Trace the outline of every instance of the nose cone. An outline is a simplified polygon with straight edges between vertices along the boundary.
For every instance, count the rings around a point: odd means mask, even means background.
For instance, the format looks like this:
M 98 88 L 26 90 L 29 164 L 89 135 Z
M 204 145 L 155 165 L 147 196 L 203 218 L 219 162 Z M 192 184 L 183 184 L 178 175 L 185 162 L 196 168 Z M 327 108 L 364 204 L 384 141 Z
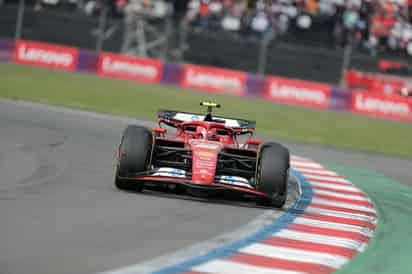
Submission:
M 223 146 L 221 143 L 204 140 L 190 140 L 189 144 L 192 150 L 192 181 L 205 184 L 213 184 L 214 182 L 217 161 L 219 152 L 220 152 Z

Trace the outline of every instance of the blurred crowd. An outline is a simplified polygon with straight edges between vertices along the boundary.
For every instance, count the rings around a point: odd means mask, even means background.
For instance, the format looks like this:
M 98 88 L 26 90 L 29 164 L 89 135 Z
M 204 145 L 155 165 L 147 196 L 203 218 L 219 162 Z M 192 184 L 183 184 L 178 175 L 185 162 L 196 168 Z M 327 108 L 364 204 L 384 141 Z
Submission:
M 110 14 L 114 16 L 122 17 L 125 11 L 132 9 L 150 9 L 156 11 L 160 15 L 164 14 L 165 6 L 168 2 L 182 6 L 183 12 L 182 20 L 185 26 L 191 27 L 196 30 L 213 32 L 222 31 L 238 34 L 270 39 L 287 34 L 292 29 L 296 29 L 310 33 L 315 24 L 325 24 L 325 37 L 333 37 L 334 45 L 341 48 L 349 44 L 374 56 L 380 52 L 394 51 L 412 55 L 412 0 L 179 0 L 33 0 L 35 4 L 35 9 L 40 10 L 44 8 L 63 6 L 79 11 L 91 16 L 100 14 L 103 8 L 109 6 Z M 9 2 L 14 0 L 0 0 L 0 2 Z M 318 20 L 324 17 L 328 20 Z
M 311 24 L 311 17 L 317 13 L 318 8 L 318 4 L 317 0 L 298 1 L 294 0 L 280 0 L 266 1 L 260 0 L 256 1 L 236 0 L 191 0 L 188 5 L 188 10 L 185 19 L 189 24 L 204 30 L 213 30 L 211 31 L 222 30 L 247 34 L 254 34 L 260 37 L 280 35 L 286 32 L 291 21 L 295 21 L 298 26 L 304 29 L 309 29 Z
M 412 55 L 412 0 L 259 0 L 255 1 L 237 0 L 191 0 L 188 5 L 188 9 L 185 19 L 189 24 L 200 29 L 212 31 L 221 30 L 240 33 L 255 34 L 262 37 L 269 34 L 273 37 L 284 34 L 292 27 L 310 32 L 313 25 L 317 18 L 329 18 L 329 20 L 319 21 L 325 24 L 333 23 L 333 33 L 325 33 L 325 36 L 332 35 L 336 46 L 344 46 L 349 43 L 366 51 L 373 55 L 383 50 L 399 50 Z
M 36 11 L 49 10 L 53 10 L 57 12 L 74 12 L 84 14 L 88 16 L 99 16 L 105 8 L 107 10 L 110 17 L 123 17 L 127 9 L 138 10 L 150 10 L 156 15 L 161 16 L 165 16 L 165 11 L 169 5 L 168 4 L 179 0 L 101 0 L 24 0 L 26 6 L 31 7 Z M 0 0 L 0 6 L 3 4 L 18 4 L 20 0 Z
M 335 15 L 337 19 L 334 30 L 334 34 L 338 42 L 343 44 L 350 42 L 356 46 L 367 50 L 373 55 L 380 51 L 390 50 L 395 51 L 400 50 L 412 56 L 412 11 L 411 7 L 412 1 L 399 0 L 391 1 L 386 0 L 376 1 L 364 1 L 356 0 L 348 3 Z

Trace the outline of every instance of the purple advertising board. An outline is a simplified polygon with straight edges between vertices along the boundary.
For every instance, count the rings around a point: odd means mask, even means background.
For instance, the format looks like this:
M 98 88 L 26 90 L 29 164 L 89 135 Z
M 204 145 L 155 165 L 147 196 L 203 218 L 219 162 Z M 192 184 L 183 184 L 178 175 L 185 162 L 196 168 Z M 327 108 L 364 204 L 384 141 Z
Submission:
M 77 70 L 81 72 L 84 72 L 95 73 L 97 70 L 99 55 L 94 52 L 95 51 L 84 50 L 80 50 L 79 53 Z
M 351 90 L 342 88 L 334 87 L 333 86 L 331 93 L 330 99 L 329 101 L 329 105 L 328 109 L 330 110 L 341 111 L 350 111 L 351 107 L 351 102 L 352 94 Z
M 14 41 L 10 40 L 6 40 L 0 39 L 0 62 L 8 62 L 12 61 L 14 50 L 15 45 Z

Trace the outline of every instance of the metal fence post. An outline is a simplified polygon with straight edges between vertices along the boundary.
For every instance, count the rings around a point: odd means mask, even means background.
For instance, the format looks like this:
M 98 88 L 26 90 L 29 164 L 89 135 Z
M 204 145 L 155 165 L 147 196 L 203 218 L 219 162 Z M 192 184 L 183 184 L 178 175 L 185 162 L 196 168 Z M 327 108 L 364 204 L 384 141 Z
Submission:
M 106 30 L 106 25 L 108 13 L 108 8 L 106 3 L 104 3 L 103 9 L 99 17 L 99 20 L 98 33 L 96 41 L 96 52 L 99 53 L 102 51 L 106 33 L 105 28 Z
M 16 25 L 15 34 L 15 40 L 17 40 L 21 39 L 22 33 L 23 24 L 24 16 L 25 4 L 25 0 L 19 0 L 19 5 L 18 9 Z
M 257 73 L 261 75 L 264 75 L 265 73 L 267 61 L 267 54 L 269 45 L 273 38 L 272 35 L 265 35 L 265 37 L 263 37 L 260 43 L 260 47 L 258 59 L 258 64 Z
M 352 52 L 353 48 L 352 42 L 350 39 L 349 41 L 345 47 L 344 50 L 342 63 L 340 79 L 340 86 L 343 87 L 345 82 L 344 79 L 346 70 L 348 69 L 350 65 Z

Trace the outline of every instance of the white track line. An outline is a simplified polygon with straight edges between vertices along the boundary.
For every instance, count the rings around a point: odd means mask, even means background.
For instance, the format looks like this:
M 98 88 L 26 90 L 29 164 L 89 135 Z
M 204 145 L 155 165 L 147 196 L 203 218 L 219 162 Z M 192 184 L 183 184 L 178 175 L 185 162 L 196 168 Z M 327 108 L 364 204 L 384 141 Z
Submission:
M 373 222 L 376 218 L 375 217 L 361 214 L 354 213 L 350 213 L 339 211 L 324 209 L 316 208 L 309 206 L 305 211 L 305 213 L 310 213 L 314 214 L 323 215 L 334 217 L 339 217 L 356 220 L 369 222 Z
M 323 265 L 334 268 L 338 268 L 347 262 L 348 258 L 338 255 L 332 255 L 325 253 L 313 251 L 307 251 L 299 249 L 283 247 L 279 247 L 265 244 L 256 243 L 248 246 L 239 250 L 240 252 L 252 255 L 291 260 L 299 262 L 314 263 Z
M 327 183 L 333 184 L 334 182 L 341 183 L 345 183 L 349 185 L 352 185 L 352 183 L 346 179 L 342 177 L 332 177 L 324 176 L 312 175 L 303 173 L 303 175 L 309 182 L 313 180 L 314 181 L 327 181 Z
M 338 176 L 338 174 L 337 173 L 326 169 L 322 170 L 316 170 L 308 168 L 292 168 L 304 174 L 307 173 L 311 173 L 319 175 L 325 175 L 334 176 Z
M 277 233 L 273 234 L 274 237 L 278 237 L 295 240 L 299 240 L 309 242 L 328 245 L 356 250 L 359 250 L 363 243 L 359 241 L 344 238 L 329 236 L 310 233 L 298 231 L 294 231 L 285 229 Z
M 371 230 L 371 229 L 360 226 L 345 224 L 340 224 L 332 222 L 317 220 L 315 220 L 303 217 L 299 217 L 294 220 L 293 224 L 297 224 L 310 225 L 315 227 L 339 230 L 351 232 L 356 232 L 365 236 L 369 237 L 373 234 Z
M 292 168 L 303 168 L 312 168 L 323 169 L 323 165 L 322 167 L 320 164 L 312 162 L 301 162 L 291 161 L 291 164 Z
M 326 195 L 335 197 L 339 198 L 343 198 L 356 200 L 361 201 L 371 202 L 371 200 L 367 197 L 356 195 L 348 194 L 344 194 L 337 192 L 329 191 L 325 190 L 313 189 L 313 193 L 316 194 Z
M 349 203 L 339 202 L 328 199 L 322 199 L 314 197 L 312 200 L 313 204 L 314 203 L 325 205 L 340 207 L 344 208 L 351 209 L 359 210 L 367 212 L 375 213 L 375 212 L 374 208 L 370 207 L 363 206 L 350 204 Z
M 262 267 L 253 266 L 241 263 L 228 261 L 227 260 L 217 259 L 219 260 L 214 260 L 200 265 L 193 268 L 192 271 L 204 273 L 208 273 L 231 274 L 301 274 L 304 272 L 298 272 L 272 268 Z
M 334 189 L 338 192 L 340 190 L 345 191 L 349 191 L 362 193 L 360 190 L 352 185 L 345 186 L 341 185 L 337 185 L 326 183 L 321 182 L 317 182 L 311 181 L 310 184 L 315 187 L 317 186 L 320 187 L 327 187 L 333 189 Z

